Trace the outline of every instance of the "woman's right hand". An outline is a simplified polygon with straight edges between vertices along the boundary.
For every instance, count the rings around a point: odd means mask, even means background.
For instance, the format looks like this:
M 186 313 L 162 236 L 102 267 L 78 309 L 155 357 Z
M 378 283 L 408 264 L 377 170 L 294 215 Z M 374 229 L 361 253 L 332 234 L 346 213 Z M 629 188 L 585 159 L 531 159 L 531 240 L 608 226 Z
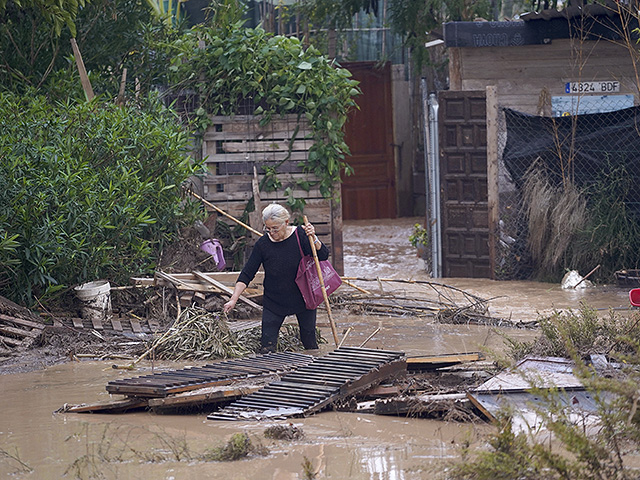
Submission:
M 232 297 L 229 301 L 225 303 L 223 307 L 223 311 L 225 314 L 232 310 L 235 307 L 237 300 Z

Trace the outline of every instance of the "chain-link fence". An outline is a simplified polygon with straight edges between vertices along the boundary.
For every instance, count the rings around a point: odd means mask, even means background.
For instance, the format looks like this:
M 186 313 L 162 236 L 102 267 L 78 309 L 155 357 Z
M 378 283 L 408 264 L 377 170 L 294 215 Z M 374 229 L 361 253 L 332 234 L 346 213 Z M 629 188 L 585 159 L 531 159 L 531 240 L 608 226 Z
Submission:
M 609 105 L 606 97 L 581 97 L 552 105 L 552 116 L 532 116 L 501 106 L 499 114 L 499 219 L 496 258 L 496 277 L 502 279 L 544 278 L 558 279 L 570 268 L 584 274 L 599 266 L 598 274 L 592 277 L 604 282 L 611 281 L 615 270 L 637 268 L 640 262 L 640 107 L 619 108 L 629 101 L 614 97 Z

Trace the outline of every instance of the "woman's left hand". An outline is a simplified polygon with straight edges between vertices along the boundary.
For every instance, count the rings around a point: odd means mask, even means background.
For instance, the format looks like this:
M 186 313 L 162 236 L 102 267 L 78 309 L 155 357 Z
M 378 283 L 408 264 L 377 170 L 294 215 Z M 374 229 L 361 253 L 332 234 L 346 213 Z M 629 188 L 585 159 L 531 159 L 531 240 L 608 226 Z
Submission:
M 305 232 L 308 236 L 312 236 L 315 235 L 315 228 L 312 224 L 308 223 L 302 226 L 304 227 Z

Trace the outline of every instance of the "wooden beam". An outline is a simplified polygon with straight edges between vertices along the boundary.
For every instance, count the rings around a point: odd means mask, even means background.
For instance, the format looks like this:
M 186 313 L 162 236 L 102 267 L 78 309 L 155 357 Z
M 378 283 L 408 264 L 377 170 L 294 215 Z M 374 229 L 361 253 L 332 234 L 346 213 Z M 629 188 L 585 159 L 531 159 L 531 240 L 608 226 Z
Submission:
M 487 154 L 487 182 L 488 204 L 489 251 L 491 275 L 491 279 L 496 279 L 496 259 L 497 239 L 499 235 L 499 184 L 498 132 L 499 108 L 498 104 L 497 87 L 493 85 L 486 86 L 486 110 Z
M 146 399 L 144 399 L 133 397 L 128 397 L 126 398 L 108 402 L 91 404 L 83 404 L 67 407 L 59 410 L 62 413 L 122 413 L 126 411 L 143 408 L 147 407 L 148 403 Z
M 230 295 L 233 295 L 233 290 L 220 282 L 209 277 L 198 271 L 192 272 L 200 279 L 210 283 Z M 260 311 L 262 311 L 262 307 L 254 302 L 241 295 L 240 294 L 239 300 Z
M 8 326 L 6 325 L 0 325 L 0 332 L 21 337 L 35 337 L 40 334 L 42 330 L 33 331 L 31 330 L 26 330 Z
M 449 54 L 449 86 L 450 90 L 462 90 L 462 83 L 461 60 L 461 53 L 459 47 L 448 48 Z
M 149 407 L 155 410 L 170 408 L 196 406 L 226 402 L 233 400 L 257 391 L 264 387 L 264 385 L 259 385 L 232 386 L 219 386 L 209 387 L 173 395 L 162 398 L 155 398 L 149 399 Z
M 15 324 L 36 329 L 44 329 L 45 325 L 35 322 L 16 317 L 8 316 L 9 315 L 0 314 L 0 320 L 4 320 Z
M 80 77 L 82 86 L 86 96 L 87 100 L 90 101 L 95 97 L 89 78 L 87 74 L 83 60 L 75 38 L 71 38 L 71 44 L 73 51 L 77 67 Z
M 468 353 L 466 354 L 450 354 L 429 356 L 411 357 L 407 358 L 407 368 L 410 370 L 433 370 L 467 362 L 475 362 L 483 359 L 479 353 Z

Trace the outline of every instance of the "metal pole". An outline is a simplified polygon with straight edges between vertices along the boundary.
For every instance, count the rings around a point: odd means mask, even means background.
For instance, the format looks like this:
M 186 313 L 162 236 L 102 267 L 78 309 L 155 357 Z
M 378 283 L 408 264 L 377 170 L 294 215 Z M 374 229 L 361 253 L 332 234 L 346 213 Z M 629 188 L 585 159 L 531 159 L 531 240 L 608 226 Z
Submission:
M 425 184 L 425 222 L 428 229 L 430 224 L 430 210 L 431 206 L 430 199 L 430 161 L 429 163 L 430 149 L 429 114 L 429 109 L 427 87 L 426 79 L 422 77 L 420 86 L 422 103 L 424 138 L 424 162 Z M 433 252 L 434 237 L 432 233 L 430 236 L 430 246 Z M 431 268 L 431 272 L 433 275 L 433 256 L 432 254 Z
M 441 251 L 442 247 L 441 242 L 440 187 L 439 155 L 438 134 L 438 109 L 439 107 L 436 95 L 432 93 L 429 96 L 429 135 L 430 177 L 431 181 L 430 190 L 432 207 L 431 212 L 432 257 L 433 268 L 432 277 L 439 278 L 442 276 L 441 267 Z

